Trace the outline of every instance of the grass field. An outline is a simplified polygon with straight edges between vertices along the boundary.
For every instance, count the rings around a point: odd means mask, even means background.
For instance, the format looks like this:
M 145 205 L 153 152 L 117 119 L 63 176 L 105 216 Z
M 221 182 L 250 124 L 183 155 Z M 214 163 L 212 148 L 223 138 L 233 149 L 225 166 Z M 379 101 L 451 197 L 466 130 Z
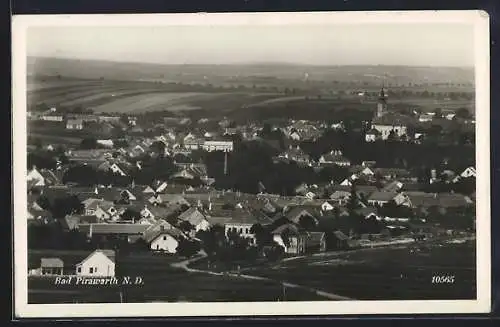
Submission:
M 120 302 L 120 289 L 122 293 L 122 301 L 127 302 L 177 302 L 182 301 L 191 302 L 252 301 L 275 301 L 283 296 L 282 286 L 279 282 L 246 280 L 229 276 L 217 276 L 200 273 L 189 273 L 180 269 L 171 268 L 170 264 L 181 259 L 171 256 L 160 256 L 146 253 L 137 254 L 119 259 L 120 270 L 119 274 L 133 277 L 140 276 L 145 283 L 139 286 L 131 285 L 121 289 L 115 285 L 108 286 L 97 285 L 93 286 L 83 285 L 62 285 L 54 286 L 54 278 L 42 277 L 29 277 L 28 282 L 28 303 L 102 303 Z M 67 262 L 77 262 L 77 258 L 84 252 L 75 255 L 70 251 L 29 251 L 29 265 L 35 268 L 42 256 L 60 257 Z M 292 301 L 299 300 L 324 300 L 326 299 L 310 291 L 298 289 L 288 289 L 286 293 L 286 300 Z
M 58 79 L 50 78 L 45 80 L 28 81 L 27 103 L 32 107 L 43 103 L 49 106 L 68 108 L 90 108 L 97 112 L 116 112 L 139 113 L 149 111 L 182 111 L 198 119 L 198 115 L 225 116 L 238 120 L 267 119 L 286 116 L 297 119 L 307 119 L 311 114 L 313 119 L 343 119 L 333 114 L 348 109 L 373 112 L 377 99 L 364 99 L 349 94 L 341 97 L 324 95 L 320 98 L 313 96 L 290 96 L 280 92 L 248 88 L 244 89 L 227 89 L 201 85 L 188 85 L 140 81 Z M 439 100 L 424 98 L 391 98 L 388 105 L 394 110 L 405 110 L 410 111 L 414 109 L 433 110 L 437 108 L 452 110 L 464 107 L 474 112 L 474 101 L 458 100 Z M 336 87 L 331 85 L 332 91 Z
M 66 81 L 49 79 L 29 82 L 27 96 L 29 105 L 35 106 L 43 103 L 50 106 L 70 108 L 75 107 L 91 108 L 96 112 L 125 112 L 136 113 L 161 110 L 182 111 L 195 109 L 214 110 L 236 110 L 266 100 L 284 97 L 279 93 L 257 93 L 253 91 L 241 91 L 218 89 L 207 87 L 198 86 L 198 92 L 195 87 L 171 84 L 133 81 L 118 81 L 80 80 L 70 79 Z
M 475 246 L 470 244 L 434 246 L 429 253 L 410 253 L 407 246 L 390 249 L 370 249 L 329 256 L 318 256 L 284 262 L 278 266 L 249 270 L 244 273 L 299 283 L 360 300 L 387 300 L 474 299 L 476 295 Z M 456 276 L 453 284 L 432 284 L 432 276 Z
M 464 244 L 433 244 L 428 252 L 411 253 L 408 246 L 388 248 L 358 250 L 347 252 L 316 255 L 284 261 L 278 264 L 245 269 L 243 273 L 247 275 L 266 277 L 271 280 L 249 280 L 239 277 L 220 275 L 211 275 L 199 272 L 189 272 L 171 267 L 171 263 L 182 260 L 173 256 L 153 255 L 149 253 L 136 254 L 120 257 L 118 276 L 139 276 L 144 280 L 144 285 L 131 285 L 121 289 L 118 286 L 55 286 L 52 278 L 29 277 L 29 303 L 120 302 L 120 289 L 123 301 L 130 302 L 167 302 L 270 301 L 283 300 L 283 291 L 282 282 L 298 284 L 302 286 L 359 300 L 421 300 L 474 299 L 476 295 L 475 248 L 473 242 Z M 326 300 L 325 298 L 307 289 L 295 288 L 286 288 L 286 301 L 303 301 Z M 36 267 L 37 261 L 41 256 L 57 256 L 68 262 L 77 262 L 73 252 L 29 251 L 29 267 Z M 454 276 L 454 284 L 440 284 L 432 283 L 432 276 Z

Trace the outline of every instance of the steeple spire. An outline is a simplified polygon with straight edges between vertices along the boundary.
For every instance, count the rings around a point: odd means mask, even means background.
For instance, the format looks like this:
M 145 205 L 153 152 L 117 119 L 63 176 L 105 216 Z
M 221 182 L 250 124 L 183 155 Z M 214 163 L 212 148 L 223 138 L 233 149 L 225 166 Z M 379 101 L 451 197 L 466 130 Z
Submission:
M 378 100 L 376 113 L 376 117 L 380 117 L 384 115 L 386 113 L 387 109 L 387 95 L 384 89 L 384 83 L 382 83 L 382 86 L 380 91 Z

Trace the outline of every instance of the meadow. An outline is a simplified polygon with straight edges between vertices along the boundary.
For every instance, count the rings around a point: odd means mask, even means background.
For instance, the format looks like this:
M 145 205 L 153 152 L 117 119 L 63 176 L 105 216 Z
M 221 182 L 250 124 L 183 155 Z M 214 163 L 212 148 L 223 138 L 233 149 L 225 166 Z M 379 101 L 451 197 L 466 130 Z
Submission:
M 257 92 L 253 90 L 244 90 L 217 88 L 204 85 L 188 85 L 172 83 L 163 83 L 140 81 L 122 81 L 82 80 L 68 79 L 65 85 L 65 79 L 61 80 L 47 79 L 29 81 L 27 96 L 29 107 L 36 107 L 42 105 L 59 108 L 80 108 L 91 109 L 95 112 L 110 113 L 138 113 L 150 111 L 181 111 L 197 109 L 220 110 L 232 110 L 242 108 L 264 100 L 283 97 L 281 93 L 271 92 Z
M 433 246 L 429 252 L 411 253 L 408 246 L 390 248 L 370 249 L 355 251 L 327 256 L 316 256 L 287 261 L 271 267 L 258 267 L 244 271 L 248 274 L 267 277 L 274 279 L 298 283 L 315 288 L 360 300 L 418 300 L 475 299 L 476 293 L 475 248 L 473 243 L 468 244 Z M 432 283 L 432 276 L 454 276 L 454 283 L 444 283 L 440 284 Z

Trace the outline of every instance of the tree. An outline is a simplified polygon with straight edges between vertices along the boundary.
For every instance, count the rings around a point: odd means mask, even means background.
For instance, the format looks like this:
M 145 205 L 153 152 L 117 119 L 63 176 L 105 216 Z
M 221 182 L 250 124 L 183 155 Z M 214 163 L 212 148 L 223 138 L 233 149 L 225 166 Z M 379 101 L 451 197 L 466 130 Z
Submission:
M 195 228 L 190 222 L 186 220 L 187 221 L 183 221 L 179 224 L 179 228 L 183 231 L 187 233 L 191 232 Z
M 121 218 L 124 220 L 137 220 L 141 218 L 141 214 L 138 212 L 130 208 L 127 208 L 122 214 Z
M 268 229 L 264 228 L 261 224 L 257 223 L 253 225 L 252 225 L 250 229 L 250 232 L 255 235 L 255 238 L 257 246 L 261 248 L 267 245 L 272 244 L 272 236 Z
M 442 110 L 441 108 L 437 108 L 433 111 L 434 113 L 434 117 L 437 118 L 442 118 Z
M 299 226 L 304 229 L 309 231 L 315 229 L 316 225 L 316 220 L 312 217 L 308 215 L 304 215 L 299 218 Z
M 98 148 L 98 146 L 96 138 L 90 137 L 86 137 L 88 138 L 85 138 L 81 141 L 80 146 L 81 149 L 94 149 Z
M 461 107 L 463 108 L 459 108 L 455 113 L 455 114 L 457 118 L 468 119 L 472 116 L 471 115 L 468 109 Z
M 225 235 L 225 230 L 223 226 L 217 224 L 206 230 L 201 230 L 196 233 L 196 237 L 201 240 L 202 246 L 206 253 L 210 256 L 215 255 L 224 244 L 225 240 L 226 240 Z
M 71 195 L 66 197 L 60 198 L 56 198 L 51 206 L 51 212 L 54 218 L 57 219 L 64 218 L 66 215 L 79 214 L 83 213 L 84 205 L 80 201 L 76 195 Z
M 189 258 L 196 254 L 200 250 L 200 246 L 198 242 L 186 239 L 182 237 L 179 241 L 177 248 L 177 252 L 180 256 Z
M 284 252 L 284 248 L 280 245 L 278 243 L 274 242 L 273 245 L 268 248 L 264 253 L 265 257 L 270 261 L 277 261 L 283 258 Z
M 160 156 L 162 156 L 165 154 L 165 150 L 166 146 L 164 142 L 160 141 L 156 141 L 152 143 L 150 147 L 150 150 L 156 153 Z

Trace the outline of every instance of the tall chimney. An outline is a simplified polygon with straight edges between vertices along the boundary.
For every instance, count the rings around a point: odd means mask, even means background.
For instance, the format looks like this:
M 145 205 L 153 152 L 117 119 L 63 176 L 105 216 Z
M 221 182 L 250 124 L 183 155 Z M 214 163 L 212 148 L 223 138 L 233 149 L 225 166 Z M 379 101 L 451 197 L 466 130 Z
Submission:
M 227 175 L 228 171 L 228 162 L 227 153 L 225 150 L 224 155 L 224 175 Z

